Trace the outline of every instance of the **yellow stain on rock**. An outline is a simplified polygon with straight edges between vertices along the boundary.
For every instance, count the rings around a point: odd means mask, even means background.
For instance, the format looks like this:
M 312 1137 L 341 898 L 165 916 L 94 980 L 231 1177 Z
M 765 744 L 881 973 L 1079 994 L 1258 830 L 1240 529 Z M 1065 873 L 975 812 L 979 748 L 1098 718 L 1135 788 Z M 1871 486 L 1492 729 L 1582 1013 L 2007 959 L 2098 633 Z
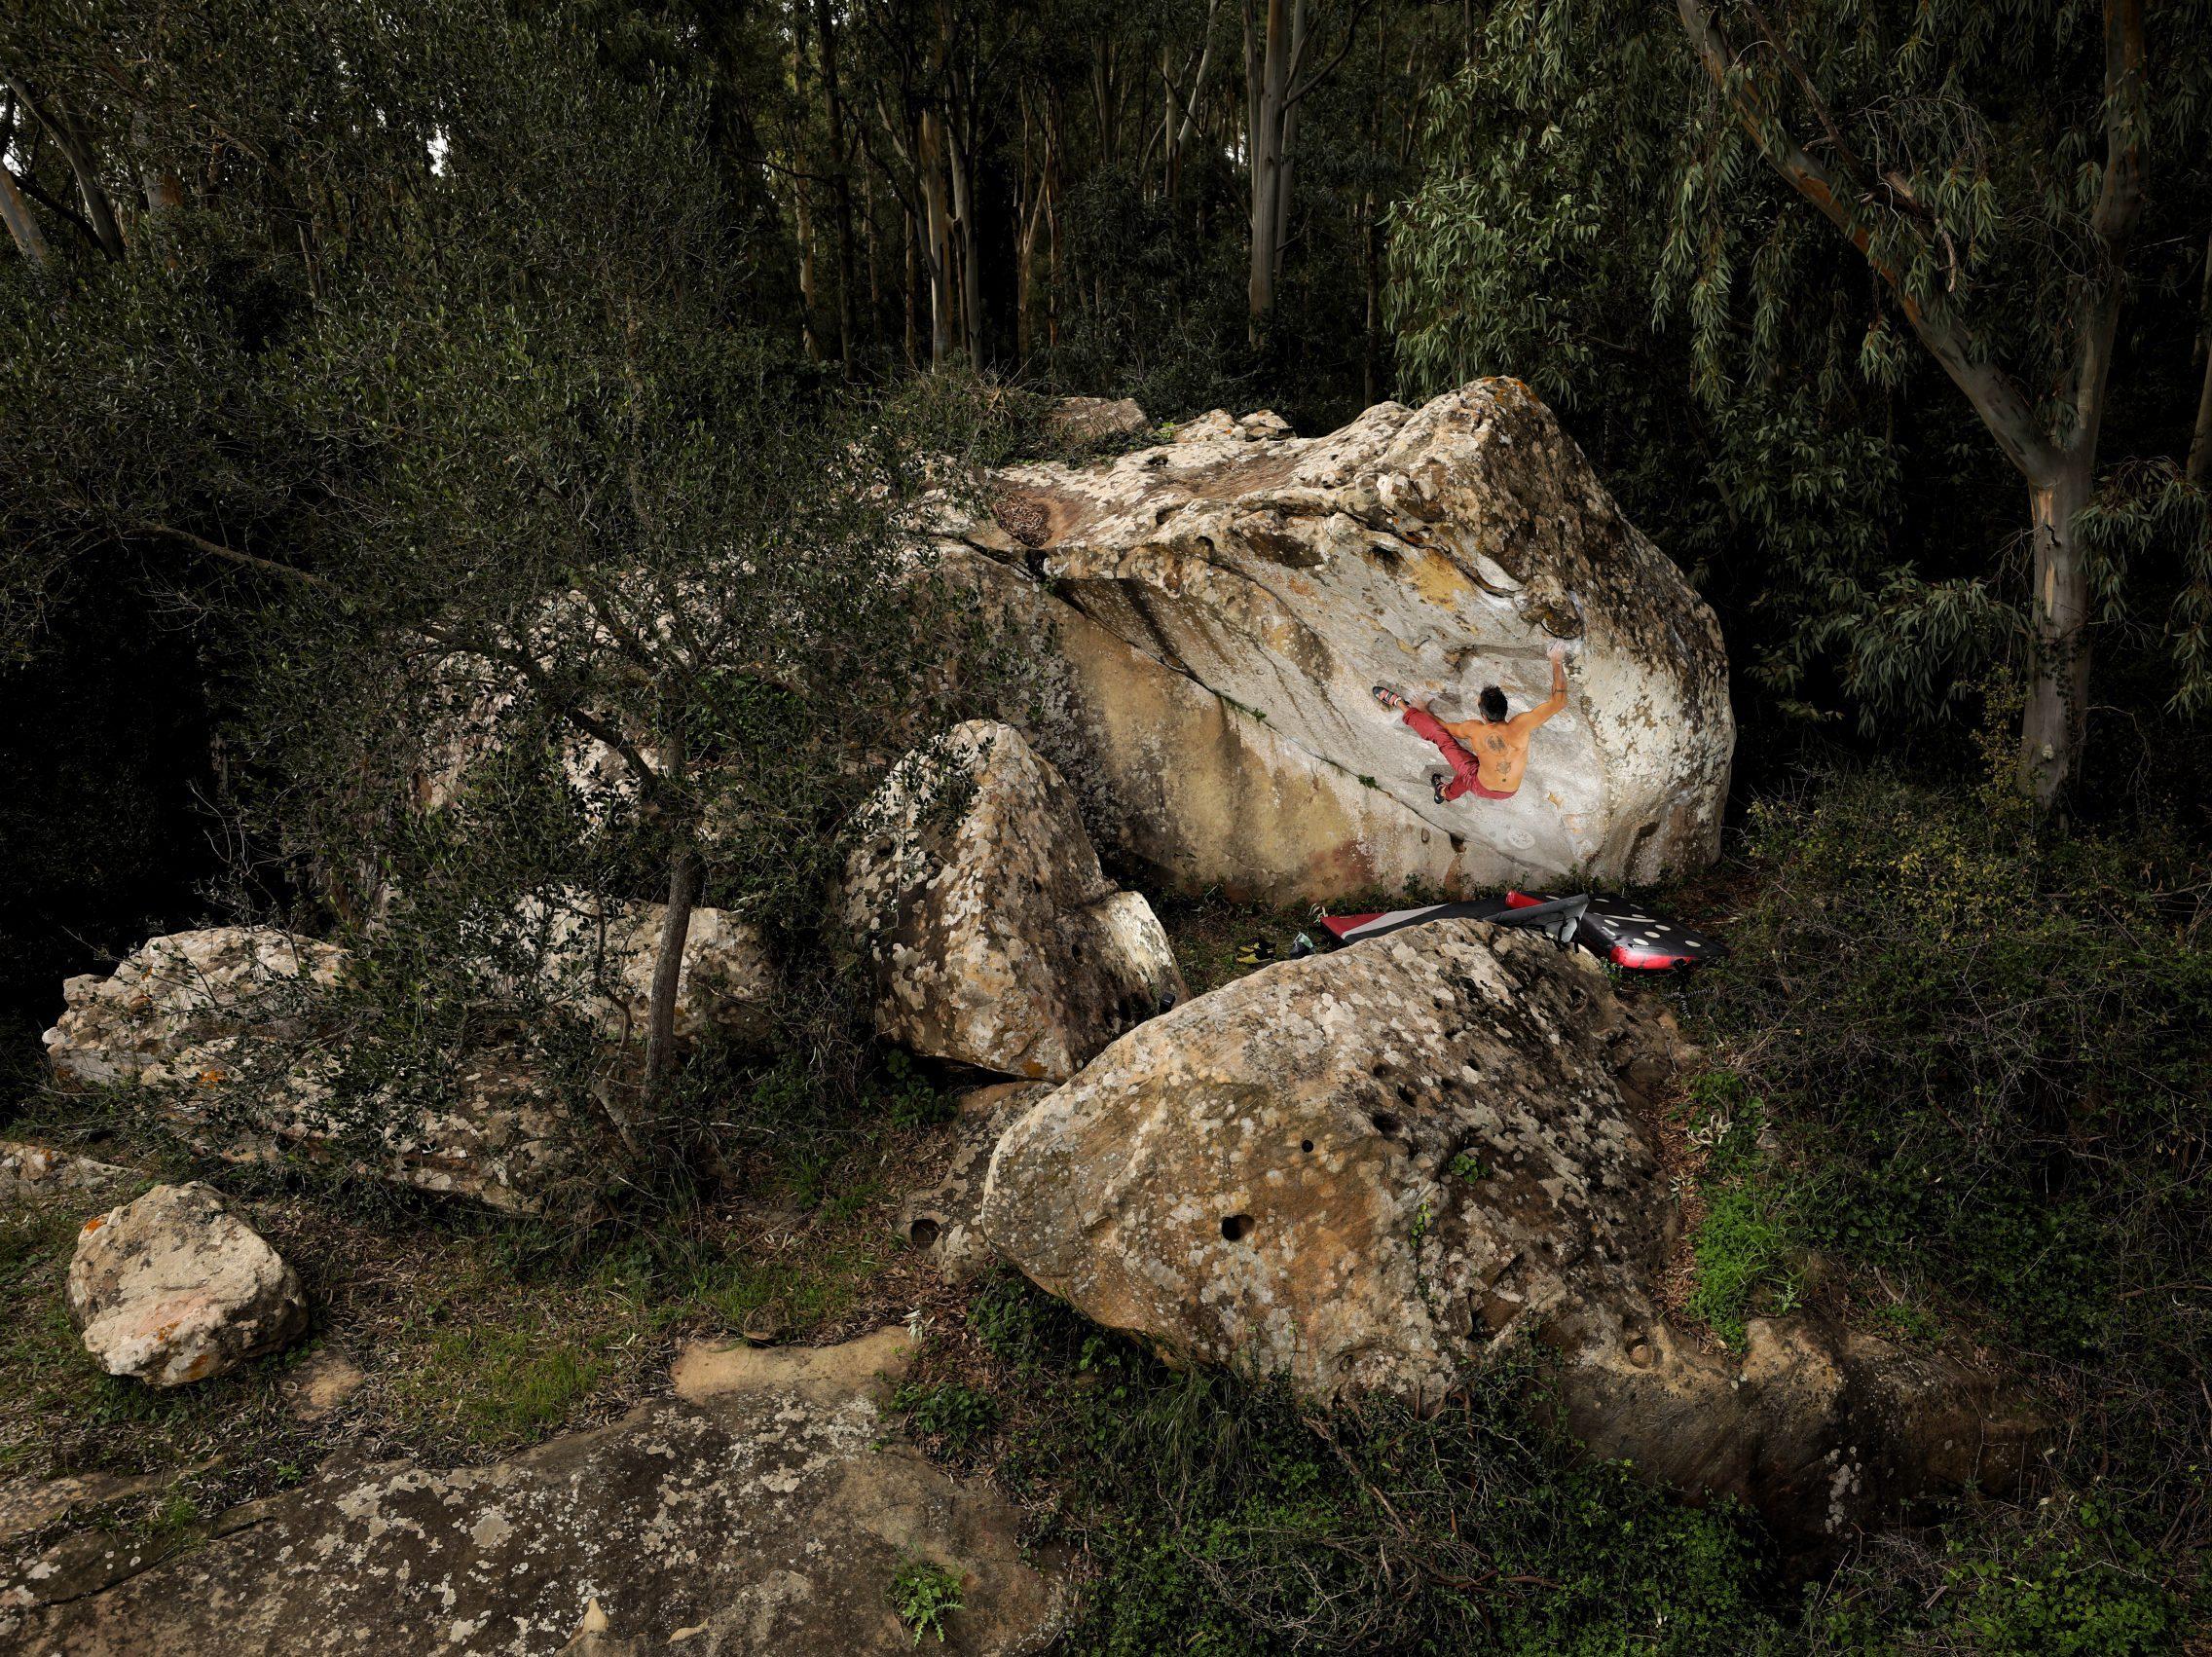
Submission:
M 1412 567 L 1411 579 L 1425 601 L 1441 608 L 1454 609 L 1475 591 L 1474 585 L 1452 560 L 1438 552 L 1425 550 Z

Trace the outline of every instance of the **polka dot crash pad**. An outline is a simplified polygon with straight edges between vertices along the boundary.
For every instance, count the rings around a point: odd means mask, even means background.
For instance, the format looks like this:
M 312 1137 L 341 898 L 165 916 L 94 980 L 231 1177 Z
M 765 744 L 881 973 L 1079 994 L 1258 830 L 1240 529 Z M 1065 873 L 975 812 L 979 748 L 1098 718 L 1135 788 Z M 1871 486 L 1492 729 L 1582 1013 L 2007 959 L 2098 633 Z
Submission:
M 1726 949 L 1717 939 L 1652 913 L 1639 902 L 1596 893 L 1583 900 L 1572 941 L 1622 968 L 1643 970 L 1685 968 L 1720 956 Z M 1493 918 L 1506 912 L 1567 903 L 1567 900 L 1533 896 L 1515 891 L 1502 898 L 1438 904 L 1390 911 L 1321 917 L 1321 924 L 1344 943 L 1350 943 L 1415 925 L 1455 918 Z

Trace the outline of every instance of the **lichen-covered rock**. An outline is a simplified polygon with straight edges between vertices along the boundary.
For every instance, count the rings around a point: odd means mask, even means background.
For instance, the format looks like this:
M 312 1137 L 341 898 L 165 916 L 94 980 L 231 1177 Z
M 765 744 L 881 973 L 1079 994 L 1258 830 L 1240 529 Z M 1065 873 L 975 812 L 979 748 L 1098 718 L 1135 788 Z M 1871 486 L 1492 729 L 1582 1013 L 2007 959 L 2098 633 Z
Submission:
M 251 1027 L 267 1030 L 293 1017 L 300 1004 L 299 985 L 327 987 L 335 982 L 347 957 L 340 947 L 269 927 L 218 927 L 154 937 L 119 964 L 114 974 L 72 976 L 64 985 L 64 1013 L 43 1038 L 53 1069 L 62 1079 L 92 1086 L 135 1081 L 147 1066 L 166 1063 L 183 1049 Z
M 257 1233 L 231 1213 L 212 1187 L 159 1185 L 135 1200 L 84 1223 L 66 1278 L 67 1307 L 86 1348 L 110 1375 L 134 1377 L 158 1388 L 175 1387 L 220 1375 L 248 1359 L 279 1350 L 305 1329 L 308 1308 L 297 1273 Z
M 849 860 L 844 888 L 845 919 L 875 974 L 877 1031 L 916 1052 L 1018 1077 L 1062 1080 L 1116 1037 L 1187 993 L 1164 934 L 1142 896 L 1118 890 L 1104 876 L 1067 784 L 1012 726 L 973 720 L 902 760 L 863 817 L 864 831 Z
M 902 1203 L 895 1225 L 897 1234 L 922 1252 L 940 1270 L 956 1278 L 970 1277 L 1002 1264 L 977 1223 L 991 1158 L 1004 1131 L 1052 1089 L 1050 1083 L 1014 1083 L 973 1089 L 959 1097 L 957 1116 L 945 1131 L 950 1144 L 943 1163 L 931 1184 L 908 1195 Z
M 1724 652 L 1714 617 L 1666 557 L 1625 519 L 1548 410 L 1518 381 L 1484 380 L 1415 410 L 1383 403 L 1328 437 L 1300 440 L 1272 414 L 1201 416 L 1167 444 L 1089 465 L 1027 464 L 995 475 L 990 515 L 949 511 L 938 528 L 947 568 L 968 572 L 1016 622 L 1056 644 L 1024 699 L 1045 709 L 1031 735 L 1086 794 L 1086 815 L 1127 853 L 1184 891 L 1217 887 L 1283 902 L 1415 880 L 1448 889 L 1569 877 L 1644 881 L 1709 861 L 1715 851 L 1735 741 Z M 1534 734 L 1526 781 L 1513 798 L 1436 803 L 1428 778 L 1445 763 L 1435 749 L 1374 705 L 1377 681 L 1471 713 L 1481 687 L 1497 683 L 1519 712 L 1549 692 L 1548 645 L 1572 642 L 1570 705 Z
M 1828 1536 L 1894 1501 L 1974 1474 L 1993 1485 L 2016 1473 L 2029 1437 L 2020 1417 L 1992 1418 L 1989 1386 L 1947 1360 L 1923 1359 L 1906 1386 L 1901 1359 L 1801 1320 L 1759 1324 L 1741 1361 L 1668 1327 L 1653 1295 L 1679 1219 L 1633 1098 L 1666 1078 L 1674 1039 L 1664 1020 L 1620 1000 L 1594 960 L 1527 935 L 1464 920 L 1410 929 L 1334 953 L 1268 968 L 1137 1029 L 1006 1129 L 991 1162 L 978 1223 L 993 1246 L 1038 1283 L 1107 1326 L 1139 1332 L 1180 1357 L 1279 1372 L 1314 1395 L 1377 1389 L 1431 1404 L 1476 1367 L 1533 1341 L 1558 1354 L 1557 1388 L 1571 1426 L 1591 1447 L 1693 1490 L 1737 1492 L 1790 1534 Z
M 151 939 L 106 977 L 87 974 L 65 984 L 65 1012 L 44 1040 L 57 1077 L 83 1085 L 138 1084 L 193 1143 L 209 1154 L 245 1161 L 294 1152 L 508 1211 L 536 1213 L 584 1184 L 599 1124 L 567 1111 L 529 1053 L 515 1044 L 472 1052 L 436 1090 L 437 1105 L 409 1106 L 389 1085 L 356 1095 L 339 1085 L 346 1064 L 317 993 L 337 987 L 351 957 L 343 947 L 270 928 L 216 928 Z M 602 901 L 587 894 L 564 892 L 523 903 L 497 943 L 525 963 L 535 981 L 515 985 L 519 1004 L 571 1009 L 609 1042 L 644 1039 L 664 904 Z M 755 1045 L 769 1033 L 777 979 L 758 929 L 734 911 L 698 907 L 691 915 L 677 1004 L 677 1035 Z
M 1113 399 L 1084 396 L 1062 396 L 1045 409 L 1042 423 L 1047 435 L 1061 443 L 1076 446 L 1099 443 L 1141 434 L 1150 424 L 1141 406 L 1131 398 Z
M 229 1657 L 408 1653 L 527 1656 L 559 1652 L 697 1651 L 726 1657 L 911 1654 L 915 1641 L 889 1602 L 890 1581 L 906 1560 L 926 1557 L 960 1579 L 963 1606 L 946 1617 L 943 1650 L 955 1657 L 1014 1657 L 1047 1649 L 1065 1622 L 1071 1595 L 1062 1551 L 1023 1545 L 1020 1509 L 979 1482 L 960 1482 L 888 1437 L 872 1376 L 897 1362 L 898 1331 L 855 1344 L 853 1354 L 786 1348 L 709 1374 L 598 1430 L 569 1434 L 493 1466 L 446 1469 L 402 1462 L 333 1467 L 295 1490 L 219 1517 L 204 1544 L 159 1560 L 124 1535 L 88 1559 L 59 1548 L 0 1568 L 0 1645 L 60 1657 L 131 1651 Z
M 55 1198 L 72 1193 L 95 1191 L 135 1179 L 133 1170 L 27 1142 L 0 1140 L 0 1198 L 36 1201 Z

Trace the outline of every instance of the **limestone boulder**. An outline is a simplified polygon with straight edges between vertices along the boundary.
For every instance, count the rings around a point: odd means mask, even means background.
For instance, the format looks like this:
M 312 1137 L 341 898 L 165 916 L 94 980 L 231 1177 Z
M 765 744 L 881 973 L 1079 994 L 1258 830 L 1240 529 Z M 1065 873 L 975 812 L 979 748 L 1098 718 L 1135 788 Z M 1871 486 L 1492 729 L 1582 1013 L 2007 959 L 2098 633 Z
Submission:
M 136 1081 L 147 1067 L 166 1063 L 184 1049 L 246 1029 L 296 1028 L 308 992 L 335 984 L 348 955 L 338 946 L 269 927 L 216 927 L 155 937 L 124 959 L 110 976 L 83 975 L 65 981 L 63 1014 L 43 1037 L 50 1064 L 63 1080 L 93 1086 Z
M 1074 448 L 1144 434 L 1150 423 L 1141 406 L 1133 398 L 1113 399 L 1084 396 L 1064 396 L 1053 400 L 1044 411 L 1042 424 L 1048 437 Z
M 610 1040 L 642 1039 L 648 1021 L 652 981 L 667 906 L 661 903 L 608 900 L 581 891 L 562 891 L 524 902 L 519 915 L 521 940 L 553 998 L 571 1004 Z M 738 911 L 701 906 L 692 911 L 684 942 L 676 1012 L 676 1035 L 689 1042 L 709 1036 L 756 1046 L 770 1035 L 777 977 L 760 931 Z
M 1065 1079 L 1113 1039 L 1187 994 L 1163 931 L 1142 895 L 1118 889 L 1105 877 L 1067 782 L 1011 725 L 973 720 L 903 758 L 866 811 L 844 876 L 844 916 L 874 976 L 878 1033 L 917 1052 L 1019 1078 Z
M 337 987 L 351 958 L 343 947 L 270 928 L 216 928 L 153 938 L 104 977 L 91 974 L 67 981 L 64 1013 L 44 1040 L 56 1076 L 79 1085 L 135 1085 L 201 1151 L 241 1161 L 302 1155 L 511 1212 L 536 1212 L 568 1202 L 589 1182 L 598 1119 L 578 1121 L 521 1040 L 469 1052 L 434 1089 L 381 1082 L 365 1089 L 349 1084 L 343 1042 L 323 994 Z M 517 1004 L 567 1007 L 611 1043 L 644 1039 L 651 979 L 665 906 L 564 891 L 526 902 L 485 949 L 527 963 Z M 770 1033 L 778 980 L 757 927 L 733 910 L 694 909 L 683 952 L 677 1009 L 678 1036 L 756 1045 Z M 44 1168 L 0 1159 L 0 1184 Z
M 987 509 L 946 507 L 936 525 L 944 566 L 975 580 L 1016 625 L 1053 641 L 1020 701 L 1037 746 L 1085 792 L 1086 815 L 1117 847 L 1170 886 L 1294 902 L 1413 881 L 1447 890 L 1574 878 L 1643 882 L 1709 862 L 1715 852 L 1735 742 L 1725 655 L 1714 616 L 1666 556 L 1626 519 L 1548 409 L 1518 381 L 1486 379 L 1415 409 L 1383 403 L 1330 436 L 1300 440 L 1277 416 L 1214 413 L 1180 427 L 1173 442 L 1093 463 L 1018 465 L 994 475 Z M 1520 712 L 1549 693 L 1549 645 L 1570 648 L 1569 706 L 1534 734 L 1526 781 L 1512 799 L 1435 802 L 1429 781 L 1444 759 L 1369 696 L 1378 681 L 1464 718 L 1493 682 Z
M 685 1354 L 675 1390 L 596 1430 L 568 1434 L 491 1466 L 447 1468 L 403 1461 L 334 1464 L 294 1490 L 217 1517 L 201 1545 L 164 1558 L 122 1534 L 0 1562 L 0 1646 L 43 1653 L 166 1652 L 187 1657 L 414 1653 L 525 1657 L 561 1652 L 701 1652 L 729 1657 L 911 1653 L 916 1642 L 890 1604 L 891 1579 L 907 1561 L 926 1558 L 960 1579 L 963 1605 L 944 1619 L 947 1657 L 1017 1657 L 1050 1649 L 1071 1608 L 1065 1551 L 1023 1543 L 1021 1509 L 984 1484 L 954 1479 L 890 1435 L 881 1381 L 911 1358 L 911 1338 L 895 1328 L 837 1348 Z
M 110 1375 L 134 1377 L 153 1386 L 167 1389 L 221 1375 L 244 1361 L 279 1350 L 305 1330 L 309 1311 L 297 1273 L 252 1228 L 232 1214 L 212 1187 L 197 1184 L 157 1186 L 141 1197 L 84 1223 L 66 1280 L 67 1307 L 86 1348 Z
M 2015 1476 L 2032 1437 L 2024 1416 L 2000 1409 L 1991 1382 L 1945 1358 L 1911 1358 L 1801 1319 L 1757 1323 L 1740 1359 L 1669 1325 L 1654 1293 L 1680 1222 L 1641 1112 L 1677 1053 L 1666 1020 L 1616 996 L 1596 961 L 1529 935 L 1463 920 L 1414 929 L 1260 971 L 1138 1028 L 1009 1126 L 992 1157 L 977 1223 L 991 1244 L 1034 1280 L 1104 1325 L 1144 1335 L 1173 1356 L 1286 1374 L 1309 1395 L 1378 1390 L 1431 1405 L 1471 1370 L 1526 1348 L 1549 1350 L 1567 1424 L 1599 1454 L 1623 1457 L 1692 1491 L 1737 1493 L 1794 1537 L 1832 1538 L 1901 1500 L 1975 1478 L 1988 1487 Z

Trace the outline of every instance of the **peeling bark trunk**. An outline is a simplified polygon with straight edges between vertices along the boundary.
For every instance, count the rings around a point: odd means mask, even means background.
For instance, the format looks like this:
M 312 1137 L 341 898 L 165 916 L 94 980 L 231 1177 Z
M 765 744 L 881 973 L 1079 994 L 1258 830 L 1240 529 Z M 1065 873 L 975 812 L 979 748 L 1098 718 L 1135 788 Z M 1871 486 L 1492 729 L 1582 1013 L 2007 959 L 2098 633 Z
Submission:
M 944 129 L 940 116 L 927 111 L 920 118 L 915 153 L 925 208 L 923 252 L 930 288 L 931 315 L 931 367 L 940 368 L 946 365 L 955 345 L 954 294 L 951 287 L 953 244 L 944 165 Z
M 815 0 L 815 16 L 820 47 L 827 114 L 833 160 L 833 193 L 837 252 L 837 341 L 839 361 L 849 365 L 853 358 L 854 329 L 851 297 L 856 283 L 850 153 L 841 92 L 835 28 L 830 0 Z
M 2199 398 L 2185 472 L 2188 481 L 2200 489 L 2212 486 L 2212 237 L 2207 237 L 2200 313 L 2199 349 L 2205 359 Z
M 43 270 L 51 266 L 51 253 L 42 232 L 16 183 L 13 173 L 4 165 L 0 165 L 0 221 L 4 221 L 14 242 L 23 257 L 33 266 Z
M 2023 716 L 2019 785 L 2041 808 L 2054 804 L 2078 763 L 2088 688 L 2089 649 L 2083 632 L 2088 617 L 2088 583 L 2074 525 L 2075 516 L 2088 501 L 2092 487 L 2092 468 L 2084 456 L 2049 484 L 2029 490 L 2034 540 L 2033 572 L 2031 687 Z
M 802 182 L 794 191 L 794 209 L 799 246 L 799 278 L 802 312 L 802 333 L 807 356 L 810 361 L 820 362 L 824 354 L 815 318 L 817 307 L 815 240 L 808 193 Z

